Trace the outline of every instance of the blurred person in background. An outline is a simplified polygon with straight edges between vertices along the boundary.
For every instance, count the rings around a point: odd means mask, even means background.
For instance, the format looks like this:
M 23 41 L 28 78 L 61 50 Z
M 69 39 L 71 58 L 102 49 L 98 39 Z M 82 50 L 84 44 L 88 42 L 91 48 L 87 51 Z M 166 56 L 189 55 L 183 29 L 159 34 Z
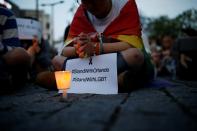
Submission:
M 56 88 L 56 83 L 54 79 L 55 79 L 55 77 L 53 71 L 54 71 L 52 66 L 51 65 L 51 70 L 41 72 L 37 75 L 36 79 L 36 83 L 41 86 L 44 87 L 45 87 L 52 90 L 56 90 L 55 86 Z M 64 43 L 66 40 L 67 39 L 70 27 L 70 25 L 68 25 L 65 29 L 64 33 L 63 42 L 61 46 L 60 44 L 59 50 L 61 50 L 61 49 L 64 45 Z M 51 82 L 48 82 L 49 81 Z
M 168 77 L 172 75 L 173 75 L 174 72 L 176 68 L 176 64 L 174 58 L 172 56 L 172 48 L 174 43 L 174 39 L 172 35 L 168 34 L 165 34 L 161 39 L 161 47 L 162 45 L 161 52 L 161 59 L 160 66 L 158 68 L 158 76 L 163 76 Z
M 24 48 L 22 48 L 21 44 L 18 37 L 18 33 L 16 21 L 15 16 L 12 12 L 3 5 L 0 2 L 0 83 L 1 85 L 0 92 L 8 92 L 12 91 L 21 87 L 27 82 L 27 75 L 30 65 L 30 57 L 29 55 Z
M 197 44 L 197 30 L 191 27 L 185 27 L 187 28 L 183 28 L 182 31 L 184 34 L 185 35 L 177 39 L 173 47 L 173 56 L 176 60 L 177 66 L 177 73 L 178 79 L 189 80 L 197 80 Z
M 52 67 L 51 58 L 51 54 L 49 44 L 47 41 L 42 38 L 40 39 L 42 40 L 37 40 L 39 39 L 35 36 L 32 40 L 20 40 L 23 46 L 27 51 L 28 53 L 31 57 L 31 68 L 29 72 L 29 77 L 30 81 L 34 82 L 35 81 L 38 74 L 44 71 L 53 70 Z
M 20 42 L 23 48 L 27 51 L 31 58 L 31 67 L 29 70 L 29 81 L 32 82 L 36 82 L 37 75 L 42 72 L 45 71 L 53 70 L 52 67 L 51 58 L 53 57 L 53 53 L 51 52 L 51 48 L 47 40 L 45 40 L 42 36 L 42 30 L 41 23 L 36 19 L 32 17 L 26 17 L 24 18 L 19 18 L 17 19 L 19 31 L 19 36 Z M 35 27 L 33 31 L 31 27 Z M 20 26 L 23 25 L 25 26 Z M 25 34 L 26 33 L 28 34 Z
M 156 73 L 160 71 L 161 64 L 162 54 L 162 49 L 160 45 L 158 43 L 158 39 L 155 37 L 149 37 L 149 41 L 151 54 L 151 58 L 156 68 Z

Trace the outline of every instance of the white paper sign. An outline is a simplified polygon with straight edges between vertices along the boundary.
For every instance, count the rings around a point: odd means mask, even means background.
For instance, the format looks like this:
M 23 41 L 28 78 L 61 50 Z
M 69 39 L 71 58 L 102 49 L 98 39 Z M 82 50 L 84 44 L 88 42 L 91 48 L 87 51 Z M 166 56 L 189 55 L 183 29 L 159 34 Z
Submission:
M 68 93 L 84 93 L 103 94 L 117 94 L 118 92 L 117 72 L 117 56 L 116 52 L 111 54 L 106 54 L 92 57 L 92 61 L 90 61 L 90 58 L 80 59 L 81 58 L 68 60 L 66 64 L 66 70 L 68 70 L 72 72 L 72 78 L 71 87 L 68 91 Z
M 19 38 L 22 39 L 31 39 L 36 35 L 40 41 L 42 34 L 42 32 L 41 23 L 35 20 L 31 19 L 18 18 L 16 19 L 17 23 Z

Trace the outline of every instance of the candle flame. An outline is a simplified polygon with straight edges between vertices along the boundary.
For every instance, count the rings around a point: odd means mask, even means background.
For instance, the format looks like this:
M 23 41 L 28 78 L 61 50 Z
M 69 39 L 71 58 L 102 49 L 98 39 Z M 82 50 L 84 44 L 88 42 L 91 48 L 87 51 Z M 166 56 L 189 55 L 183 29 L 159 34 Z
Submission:
M 59 90 L 65 90 L 70 88 L 71 80 L 71 72 L 69 71 L 56 71 L 55 74 L 56 81 L 57 87 Z

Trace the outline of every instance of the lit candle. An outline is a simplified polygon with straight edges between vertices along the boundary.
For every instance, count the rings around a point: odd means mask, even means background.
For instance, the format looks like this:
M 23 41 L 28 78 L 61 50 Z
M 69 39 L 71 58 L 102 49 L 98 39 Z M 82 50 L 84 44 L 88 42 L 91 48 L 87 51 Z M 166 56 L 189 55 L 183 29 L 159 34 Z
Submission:
M 63 98 L 67 98 L 67 89 L 71 88 L 70 87 L 71 81 L 71 72 L 69 71 L 56 71 L 55 74 L 56 81 L 57 87 L 58 89 L 63 91 Z

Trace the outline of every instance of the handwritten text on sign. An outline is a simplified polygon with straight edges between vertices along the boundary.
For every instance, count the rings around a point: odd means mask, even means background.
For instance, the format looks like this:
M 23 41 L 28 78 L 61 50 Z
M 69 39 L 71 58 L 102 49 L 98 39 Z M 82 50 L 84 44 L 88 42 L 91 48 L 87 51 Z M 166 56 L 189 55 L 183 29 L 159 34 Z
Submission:
M 35 35 L 40 39 L 41 39 L 42 33 L 41 23 L 35 20 L 31 19 L 18 18 L 16 19 L 17 23 L 17 24 L 19 36 L 20 39 L 32 39 Z
M 72 80 L 71 87 L 68 91 L 68 93 L 84 93 L 103 94 L 116 94 L 118 93 L 117 74 L 117 54 L 115 53 L 111 53 L 113 54 L 108 54 L 97 56 L 92 57 L 92 61 L 91 62 L 89 58 L 81 59 L 72 59 L 67 61 L 66 66 L 66 70 L 68 70 L 72 72 Z

